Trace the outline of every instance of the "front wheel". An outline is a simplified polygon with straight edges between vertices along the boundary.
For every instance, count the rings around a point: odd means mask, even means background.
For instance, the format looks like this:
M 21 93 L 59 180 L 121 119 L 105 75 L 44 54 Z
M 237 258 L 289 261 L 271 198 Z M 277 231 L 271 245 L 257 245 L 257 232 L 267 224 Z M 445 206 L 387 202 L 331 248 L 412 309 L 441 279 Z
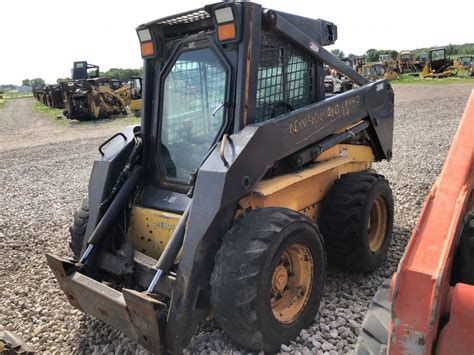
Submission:
M 89 206 L 88 199 L 84 197 L 81 207 L 75 212 L 73 224 L 70 227 L 70 241 L 69 245 L 75 257 L 79 259 L 81 252 L 85 235 L 89 217 Z
M 302 214 L 283 208 L 265 208 L 252 211 L 243 217 L 228 231 L 216 256 L 214 269 L 211 278 L 211 300 L 217 322 L 229 336 L 242 345 L 253 350 L 271 352 L 277 351 L 282 343 L 286 343 L 295 338 L 302 329 L 310 325 L 317 313 L 322 294 L 325 276 L 326 262 L 322 238 L 316 225 Z

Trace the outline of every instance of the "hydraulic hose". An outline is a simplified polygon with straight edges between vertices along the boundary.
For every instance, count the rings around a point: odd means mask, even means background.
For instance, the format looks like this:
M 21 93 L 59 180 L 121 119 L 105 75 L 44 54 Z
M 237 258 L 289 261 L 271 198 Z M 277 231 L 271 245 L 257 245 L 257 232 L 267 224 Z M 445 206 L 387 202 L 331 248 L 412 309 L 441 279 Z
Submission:
M 160 257 L 155 266 L 157 271 L 154 277 L 147 290 L 148 293 L 152 293 L 163 273 L 168 271 L 172 266 L 175 259 L 183 243 L 185 232 L 186 223 L 189 216 L 189 212 L 192 204 L 192 200 L 186 208 L 177 225 L 169 241 Z
M 87 248 L 80 260 L 81 263 L 84 263 L 95 245 L 97 245 L 103 239 L 107 232 L 116 221 L 119 215 L 128 202 L 140 181 L 142 173 L 142 167 L 137 164 L 116 194 L 109 207 L 104 214 L 102 218 L 90 236 L 87 242 Z

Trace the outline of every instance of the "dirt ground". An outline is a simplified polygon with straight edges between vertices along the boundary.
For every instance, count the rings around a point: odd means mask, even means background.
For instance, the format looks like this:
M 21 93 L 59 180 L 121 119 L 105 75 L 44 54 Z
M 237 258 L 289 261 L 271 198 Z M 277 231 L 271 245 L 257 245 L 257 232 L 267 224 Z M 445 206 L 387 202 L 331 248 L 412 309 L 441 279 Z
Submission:
M 33 110 L 34 102 L 31 98 L 11 99 L 4 108 L 0 110 L 0 152 L 17 149 L 24 149 L 37 146 L 55 143 L 66 142 L 110 136 L 120 130 L 122 120 L 120 118 L 105 120 L 82 122 L 73 120 L 66 123 L 68 124 L 59 124 L 59 121 L 54 123 L 54 118 L 47 117 L 38 113 Z M 63 116 L 62 120 L 67 120 Z
M 147 353 L 125 336 L 105 324 L 72 308 L 60 290 L 45 261 L 45 252 L 69 256 L 68 229 L 73 215 L 87 191 L 87 185 L 93 161 L 98 155 L 97 146 L 126 125 L 120 119 L 62 125 L 33 111 L 34 99 L 14 99 L 0 110 L 0 273 L 0 327 L 16 332 L 40 352 L 93 354 L 106 353 Z M 395 85 L 395 110 L 394 157 L 392 162 L 377 164 L 376 168 L 390 180 L 396 202 L 394 238 L 388 258 L 381 269 L 369 275 L 344 273 L 336 270 L 329 270 L 320 312 L 313 325 L 302 333 L 290 346 L 295 351 L 323 354 L 321 347 L 327 352 L 347 353 L 352 351 L 359 327 L 372 297 L 380 284 L 395 270 L 427 193 L 438 174 L 470 93 L 474 88 L 474 83 L 446 85 Z M 221 330 L 212 325 L 198 333 L 188 349 L 193 353 L 245 351 L 225 336 Z

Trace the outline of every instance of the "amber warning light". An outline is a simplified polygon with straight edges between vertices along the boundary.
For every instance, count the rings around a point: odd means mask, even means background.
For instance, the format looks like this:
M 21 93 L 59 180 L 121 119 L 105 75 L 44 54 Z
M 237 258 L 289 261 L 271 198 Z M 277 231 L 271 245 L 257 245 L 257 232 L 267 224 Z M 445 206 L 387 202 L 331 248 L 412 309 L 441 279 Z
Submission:
M 226 7 L 218 9 L 214 12 L 217 25 L 217 32 L 219 42 L 224 42 L 236 39 L 237 35 L 236 26 L 232 9 L 231 7 Z
M 143 29 L 138 31 L 138 35 L 140 42 L 141 49 L 141 53 L 143 58 L 151 57 L 155 55 L 155 52 L 153 43 L 150 31 L 149 29 Z

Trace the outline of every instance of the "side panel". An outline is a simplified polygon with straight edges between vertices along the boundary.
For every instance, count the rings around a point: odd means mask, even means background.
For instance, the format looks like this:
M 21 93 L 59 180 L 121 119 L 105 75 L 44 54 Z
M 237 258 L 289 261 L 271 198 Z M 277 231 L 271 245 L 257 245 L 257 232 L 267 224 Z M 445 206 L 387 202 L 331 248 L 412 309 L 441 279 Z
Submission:
M 86 242 L 98 223 L 99 213 L 99 207 L 101 203 L 107 196 L 110 192 L 130 153 L 134 144 L 134 130 L 139 128 L 139 126 L 131 126 L 122 131 L 127 140 L 120 135 L 116 137 L 103 149 L 104 155 L 95 160 L 89 182 L 88 194 L 89 202 L 89 221 L 87 227 L 84 243 Z
M 319 204 L 337 179 L 342 175 L 351 172 L 361 171 L 369 169 L 374 158 L 371 147 L 362 146 L 338 145 L 332 148 L 332 157 L 328 159 L 327 158 L 311 167 L 299 170 L 291 174 L 287 174 L 263 181 L 257 184 L 250 195 L 240 200 L 240 207 L 244 210 L 248 208 L 283 207 L 302 212 L 314 220 L 319 216 Z M 329 150 L 324 153 L 331 153 Z

